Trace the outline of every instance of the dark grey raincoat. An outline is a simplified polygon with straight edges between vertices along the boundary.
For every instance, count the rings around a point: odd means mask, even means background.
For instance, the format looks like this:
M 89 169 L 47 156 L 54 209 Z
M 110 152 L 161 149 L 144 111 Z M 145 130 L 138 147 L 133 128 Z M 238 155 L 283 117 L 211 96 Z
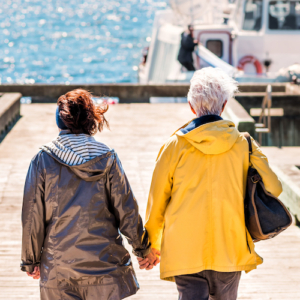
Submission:
M 21 269 L 28 272 L 32 272 L 35 266 L 41 265 L 40 287 L 42 300 L 74 299 L 86 299 L 115 300 L 124 298 L 136 293 L 139 287 L 131 261 L 130 255 L 124 247 L 120 232 L 126 237 L 133 248 L 133 254 L 144 257 L 150 250 L 147 232 L 143 230 L 143 224 L 138 212 L 138 206 L 117 154 L 112 150 L 83 164 L 75 166 L 69 166 L 45 149 L 35 156 L 30 165 L 25 186 L 22 216 L 23 233 L 22 246 L 22 258 Z

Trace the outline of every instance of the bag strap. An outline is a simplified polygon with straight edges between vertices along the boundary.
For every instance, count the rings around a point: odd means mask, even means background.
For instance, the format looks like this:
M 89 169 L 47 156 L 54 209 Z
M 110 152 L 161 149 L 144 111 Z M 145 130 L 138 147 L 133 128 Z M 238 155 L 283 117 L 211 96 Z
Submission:
M 246 138 L 246 139 L 248 143 L 249 151 L 249 164 L 250 162 L 250 156 L 252 153 L 253 152 L 252 147 L 251 137 L 249 133 L 247 132 L 245 132 L 241 134 Z M 251 255 L 251 249 L 249 244 L 247 230 L 247 226 L 245 222 L 246 239 L 248 249 Z
M 249 148 L 249 163 L 250 161 L 250 156 L 252 153 L 253 152 L 252 147 L 251 137 L 249 133 L 247 132 L 246 132 L 242 133 L 242 134 L 247 140 Z

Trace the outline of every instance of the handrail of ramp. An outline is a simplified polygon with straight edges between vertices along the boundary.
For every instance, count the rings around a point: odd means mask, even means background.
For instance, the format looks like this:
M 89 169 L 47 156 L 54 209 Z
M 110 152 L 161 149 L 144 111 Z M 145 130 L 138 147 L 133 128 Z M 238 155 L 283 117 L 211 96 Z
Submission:
M 203 45 L 199 44 L 195 52 L 195 53 L 199 58 L 203 60 L 208 64 L 213 67 L 216 67 L 221 69 L 229 75 L 233 77 L 235 74 L 239 72 L 239 70 L 221 59 L 205 47 Z
M 5 93 L 1 95 L 0 100 L 0 142 L 4 136 L 10 128 L 14 123 L 16 121 L 17 121 L 20 116 L 20 100 L 22 96 L 20 93 Z

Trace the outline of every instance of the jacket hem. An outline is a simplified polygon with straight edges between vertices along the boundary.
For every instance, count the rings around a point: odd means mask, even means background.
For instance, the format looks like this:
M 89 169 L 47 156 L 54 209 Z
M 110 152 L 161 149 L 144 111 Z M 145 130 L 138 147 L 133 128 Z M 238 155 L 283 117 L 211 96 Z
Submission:
M 63 295 L 70 292 L 74 293 L 82 298 L 79 299 L 86 299 L 81 295 L 86 295 L 90 289 L 94 294 L 96 290 L 97 293 L 102 296 L 98 298 L 102 300 L 109 298 L 110 293 L 114 292 L 118 297 L 118 299 L 123 299 L 131 296 L 136 294 L 139 289 L 139 285 L 136 278 L 134 270 L 128 270 L 128 274 L 124 274 L 120 277 L 113 280 L 113 282 L 107 283 L 80 284 L 76 285 L 72 284 L 68 285 L 54 286 L 47 286 L 47 282 L 40 282 L 41 300 L 64 299 Z
M 160 278 L 163 280 L 168 281 L 175 282 L 175 280 L 174 276 L 175 276 L 198 273 L 205 270 L 211 270 L 221 272 L 233 272 L 244 271 L 248 273 L 252 270 L 257 268 L 257 267 L 260 263 L 256 264 L 239 266 L 225 266 L 227 267 L 221 266 L 209 266 L 211 267 L 206 266 L 202 266 L 194 268 L 177 270 L 166 272 L 161 273 Z
M 41 300 L 52 300 L 54 296 L 60 295 L 62 298 L 61 294 L 67 291 L 70 291 L 75 290 L 80 293 L 81 290 L 95 287 L 99 287 L 99 295 L 103 294 L 103 288 L 106 287 L 106 289 L 111 286 L 111 290 L 115 290 L 115 285 L 112 285 L 109 284 L 105 285 L 83 285 L 76 287 L 63 288 L 59 288 L 40 286 L 40 288 Z M 139 288 L 137 286 L 135 290 L 130 290 L 130 291 L 119 294 L 119 299 L 124 299 L 134 295 L 138 292 Z

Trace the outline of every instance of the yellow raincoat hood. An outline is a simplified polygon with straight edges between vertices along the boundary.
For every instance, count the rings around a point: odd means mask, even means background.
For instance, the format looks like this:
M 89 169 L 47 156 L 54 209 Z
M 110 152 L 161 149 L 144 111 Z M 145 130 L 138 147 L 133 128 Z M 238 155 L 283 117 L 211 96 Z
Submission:
M 185 133 L 180 130 L 176 132 L 176 135 L 183 137 L 196 148 L 205 154 L 218 154 L 226 152 L 232 148 L 239 136 L 239 133 L 234 124 L 231 121 L 221 120 L 216 122 L 211 123 L 207 123 Z

